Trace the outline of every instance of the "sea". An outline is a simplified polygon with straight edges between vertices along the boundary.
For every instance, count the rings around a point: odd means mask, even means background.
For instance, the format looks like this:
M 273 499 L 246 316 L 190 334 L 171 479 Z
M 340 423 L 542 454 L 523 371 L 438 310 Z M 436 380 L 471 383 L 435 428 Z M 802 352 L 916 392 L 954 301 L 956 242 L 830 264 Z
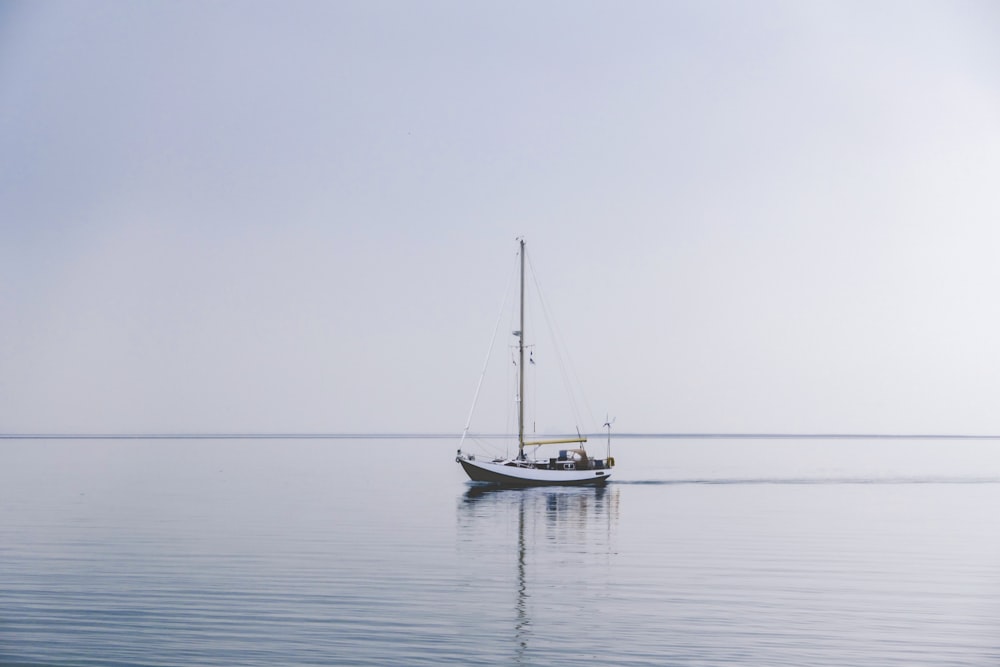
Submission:
M 497 490 L 472 486 L 454 460 L 457 438 L 232 438 L 221 439 L 0 439 L 0 664 L 30 666 L 515 665 L 1000 666 L 1000 441 L 951 438 L 623 438 L 614 442 L 615 476 L 606 487 Z M 590 448 L 603 456 L 605 444 L 599 438 Z

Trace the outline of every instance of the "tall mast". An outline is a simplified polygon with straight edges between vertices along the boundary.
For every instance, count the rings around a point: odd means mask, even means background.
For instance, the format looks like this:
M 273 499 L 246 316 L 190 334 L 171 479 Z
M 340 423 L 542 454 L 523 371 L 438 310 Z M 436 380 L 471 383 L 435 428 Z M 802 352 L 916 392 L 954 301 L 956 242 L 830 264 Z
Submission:
M 518 347 L 519 359 L 518 364 L 519 376 L 518 429 L 519 459 L 523 459 L 524 437 L 524 326 L 525 322 L 524 313 L 525 308 L 524 299 L 525 246 L 525 240 L 519 238 L 520 248 L 520 324 L 518 332 Z

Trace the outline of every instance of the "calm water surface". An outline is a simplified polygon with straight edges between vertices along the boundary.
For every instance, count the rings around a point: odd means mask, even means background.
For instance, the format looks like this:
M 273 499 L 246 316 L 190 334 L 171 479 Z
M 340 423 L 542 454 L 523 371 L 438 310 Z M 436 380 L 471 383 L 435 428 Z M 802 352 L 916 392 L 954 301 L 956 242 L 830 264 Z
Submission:
M 863 665 L 1000 665 L 1000 443 L 954 441 L 621 441 L 616 447 L 616 481 L 602 489 L 484 491 L 469 487 L 454 459 L 454 441 L 0 441 L 0 663 L 31 665 Z

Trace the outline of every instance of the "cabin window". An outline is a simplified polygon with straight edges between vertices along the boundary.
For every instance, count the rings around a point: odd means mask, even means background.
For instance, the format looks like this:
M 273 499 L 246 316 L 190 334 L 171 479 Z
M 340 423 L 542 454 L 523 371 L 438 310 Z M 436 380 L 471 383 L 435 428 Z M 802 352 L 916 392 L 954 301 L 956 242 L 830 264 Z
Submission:
M 575 467 L 575 463 L 564 463 L 562 467 L 566 470 L 575 470 L 576 466 Z

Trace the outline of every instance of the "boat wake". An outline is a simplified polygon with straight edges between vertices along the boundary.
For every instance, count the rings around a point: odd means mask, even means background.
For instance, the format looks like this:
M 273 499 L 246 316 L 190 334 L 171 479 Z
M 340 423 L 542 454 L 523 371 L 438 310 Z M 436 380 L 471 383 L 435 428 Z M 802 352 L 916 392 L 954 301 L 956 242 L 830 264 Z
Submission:
M 620 485 L 819 485 L 907 485 L 930 484 L 1000 484 L 1000 478 L 992 477 L 863 477 L 811 478 L 804 477 L 800 478 L 697 478 L 662 480 L 609 480 L 609 484 Z

